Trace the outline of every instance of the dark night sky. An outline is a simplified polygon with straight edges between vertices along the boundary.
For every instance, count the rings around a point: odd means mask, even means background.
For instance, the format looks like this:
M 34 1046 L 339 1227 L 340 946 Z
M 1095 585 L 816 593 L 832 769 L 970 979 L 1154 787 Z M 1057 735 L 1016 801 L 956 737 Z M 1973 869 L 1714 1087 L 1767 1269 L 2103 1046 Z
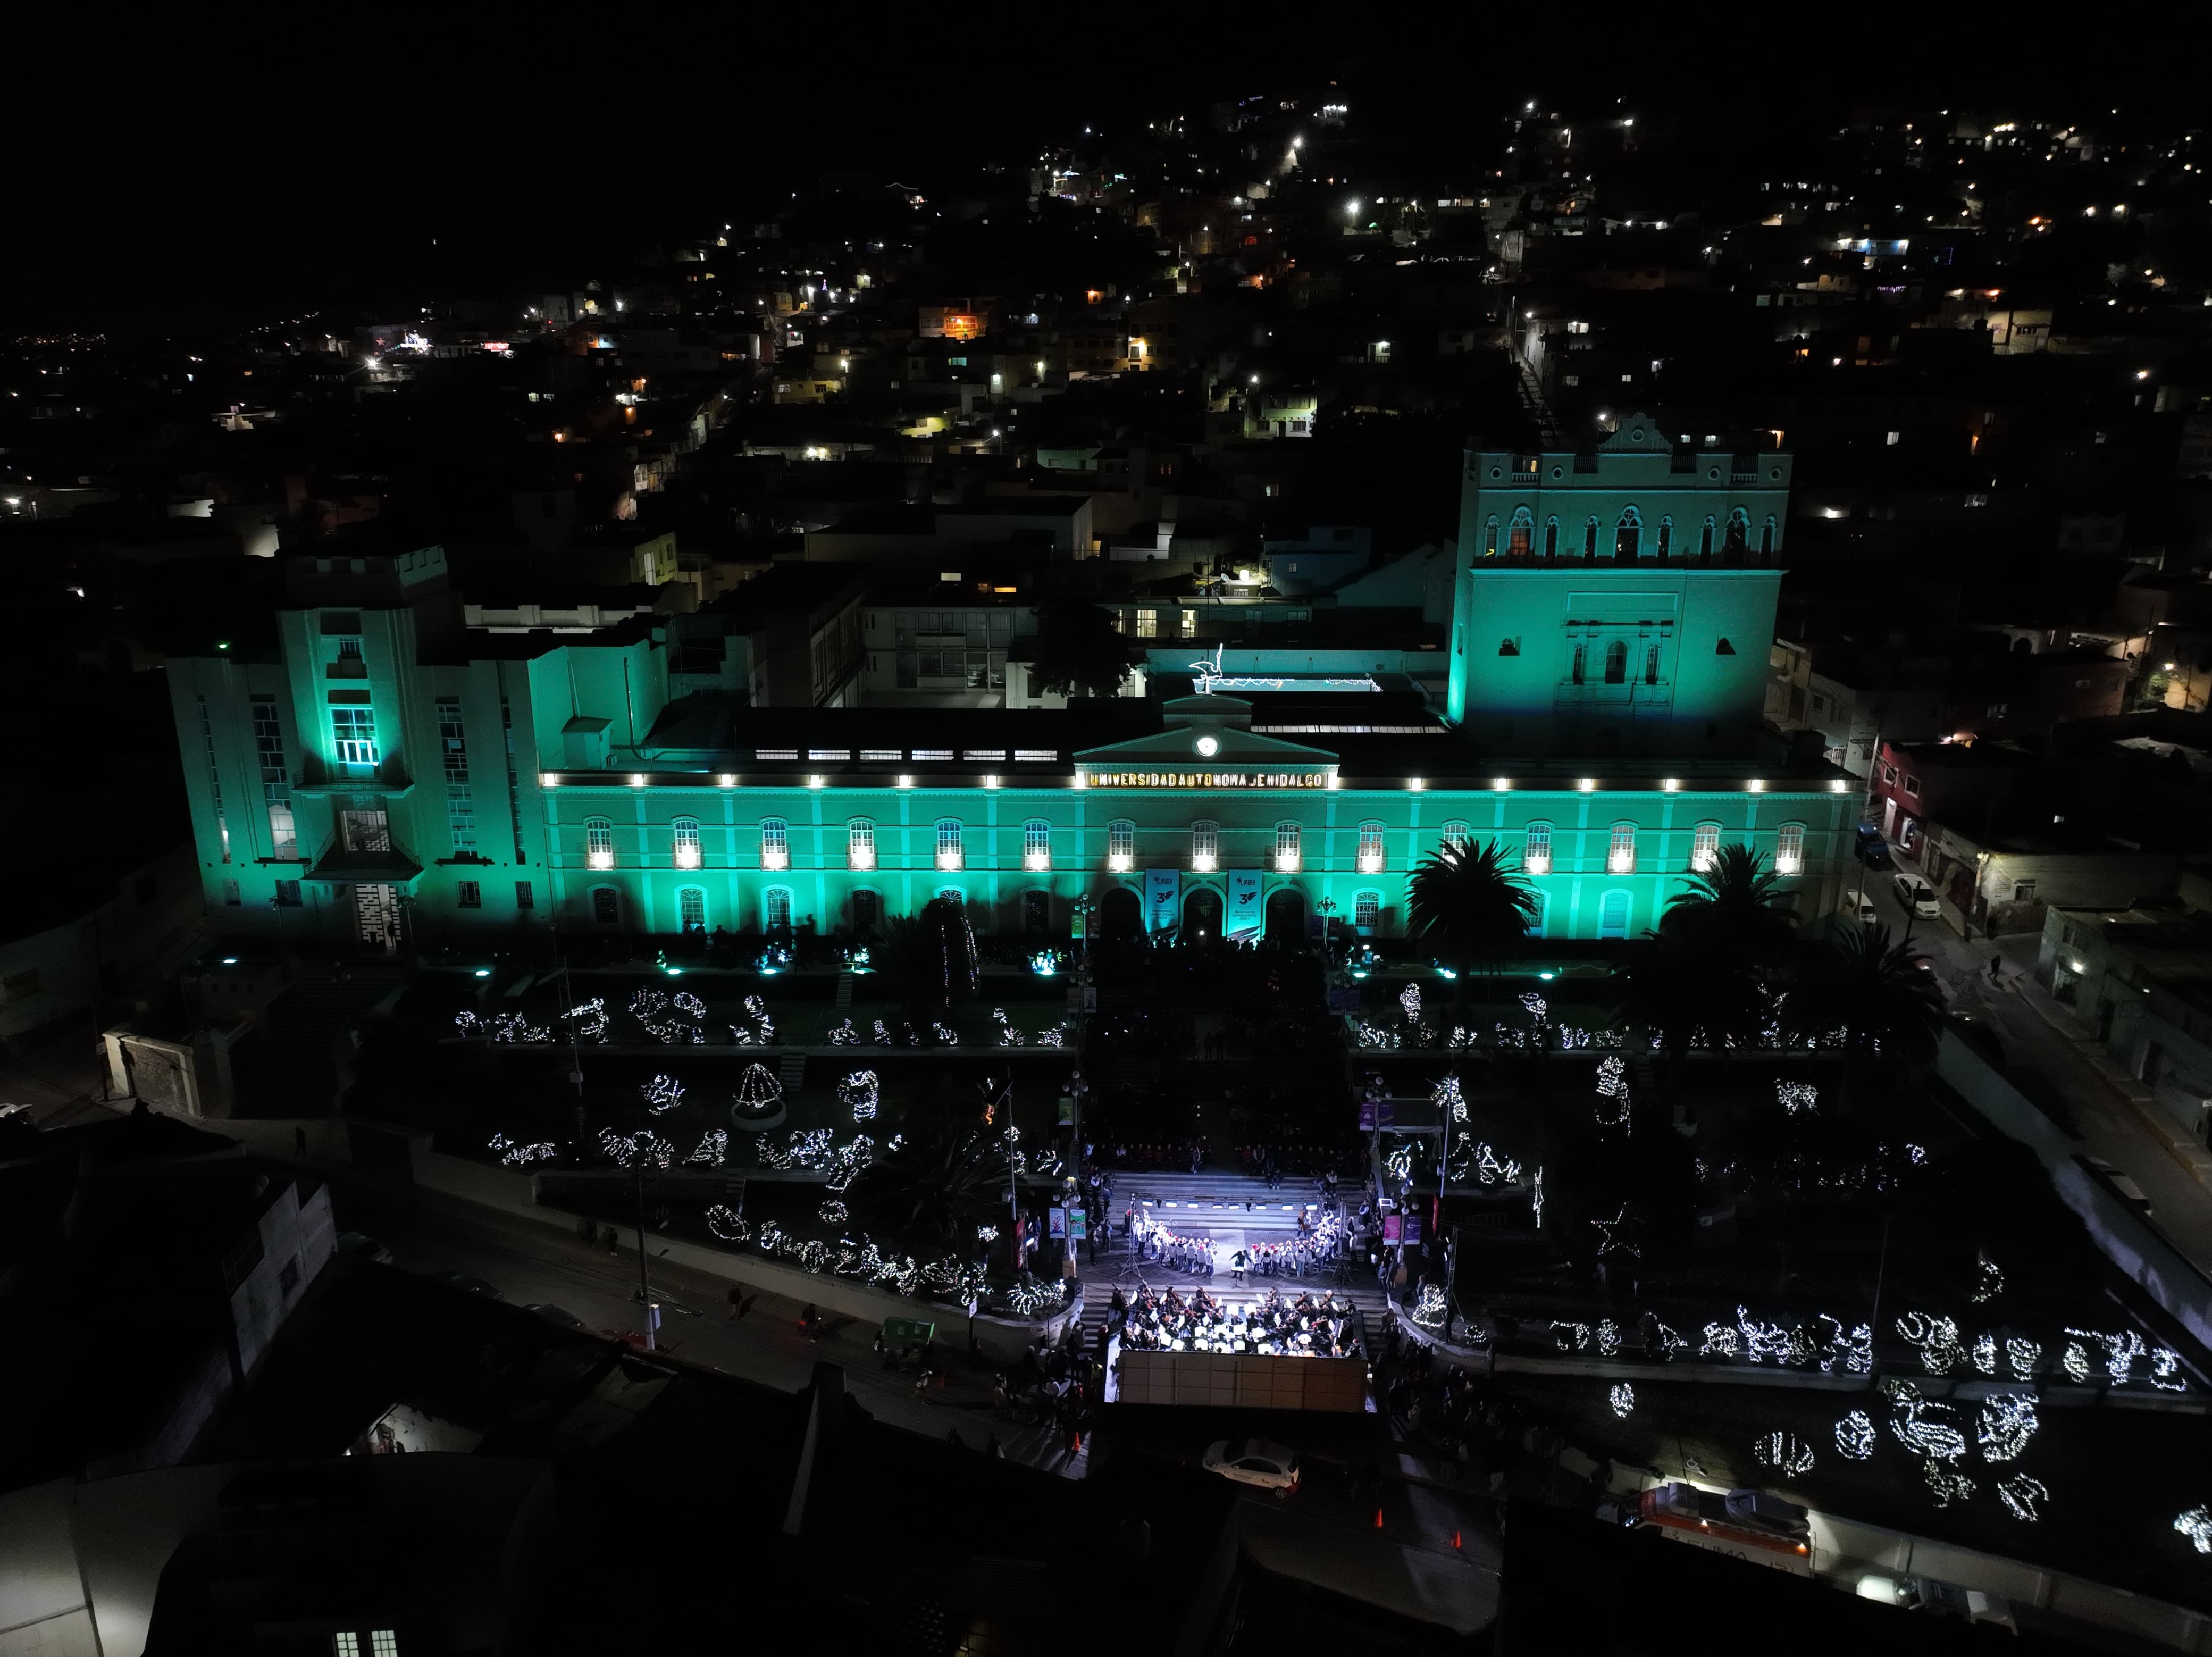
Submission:
M 1339 82 L 1356 109 L 1458 144 L 1522 95 L 1680 103 L 1706 118 L 1759 127 L 1839 101 L 2020 92 L 2021 76 L 1982 58 L 1963 70 L 1928 52 L 1881 81 L 1834 68 L 1872 57 L 1841 39 L 1786 48 L 1760 23 L 1761 56 L 1704 41 L 1692 58 L 1680 53 L 1685 27 L 1578 47 L 1571 85 L 1542 85 L 1504 21 L 1441 38 L 1346 39 L 1340 25 L 1285 28 L 1264 42 L 1164 33 L 1158 14 L 996 19 L 981 27 L 1033 30 L 1035 37 L 956 52 L 921 13 L 854 13 L 833 24 L 601 10 L 564 23 L 539 10 L 506 27 L 453 21 L 447 15 L 322 14 L 307 34 L 294 12 L 228 39 L 169 21 L 131 29 L 119 12 L 79 21 L 53 15 L 21 31 L 0 103 L 11 189 L 0 329 L 173 327 L 423 289 L 441 293 L 569 274 L 579 263 L 766 206 L 831 167 L 922 173 L 1024 151 L 1080 128 L 1279 87 Z M 1543 66 L 1557 80 L 1568 52 L 1548 38 Z M 2127 85 L 2134 72 L 2113 64 L 2090 76 Z

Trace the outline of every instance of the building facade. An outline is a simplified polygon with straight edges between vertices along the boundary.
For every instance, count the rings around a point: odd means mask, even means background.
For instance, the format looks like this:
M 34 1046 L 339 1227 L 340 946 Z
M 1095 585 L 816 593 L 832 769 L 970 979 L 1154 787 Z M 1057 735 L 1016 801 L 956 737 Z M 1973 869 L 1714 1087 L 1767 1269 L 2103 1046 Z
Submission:
M 958 896 L 981 931 L 1058 938 L 1087 898 L 1102 928 L 1305 937 L 1329 924 L 1383 938 L 1402 932 L 1407 877 L 1443 844 L 1498 841 L 1537 891 L 1544 938 L 1628 938 L 1655 925 L 1666 903 L 1724 844 L 1744 843 L 1771 859 L 1809 923 L 1834 911 L 1861 804 L 1850 779 L 1808 749 L 1789 750 L 1757 729 L 1772 619 L 1787 458 L 1758 456 L 1774 479 L 1682 472 L 1648 422 L 1625 426 L 1590 469 L 1571 455 L 1538 456 L 1525 501 L 1503 481 L 1513 455 L 1470 454 L 1447 721 L 1413 690 L 1311 677 L 1200 679 L 1200 695 L 1024 710 L 936 707 L 757 708 L 727 691 L 671 700 L 668 617 L 648 617 L 586 637 L 468 633 L 434 547 L 387 559 L 298 559 L 272 659 L 181 660 L 172 666 L 206 901 L 218 924 L 383 945 L 492 938 L 535 927 L 660 936 L 701 931 L 863 932 L 945 892 Z M 1547 557 L 1513 537 L 1488 556 L 1486 532 L 1539 534 L 1568 502 L 1589 521 L 1714 524 L 1711 553 L 1621 539 L 1615 556 Z

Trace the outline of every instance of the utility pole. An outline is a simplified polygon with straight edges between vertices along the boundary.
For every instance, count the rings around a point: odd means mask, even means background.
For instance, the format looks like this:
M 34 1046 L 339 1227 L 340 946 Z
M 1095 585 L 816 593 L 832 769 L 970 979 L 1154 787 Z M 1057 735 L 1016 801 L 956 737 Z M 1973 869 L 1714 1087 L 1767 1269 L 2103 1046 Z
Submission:
M 656 1309 L 650 1288 L 644 1199 L 645 1164 L 641 1161 L 636 1172 L 636 1221 L 638 1231 L 638 1259 L 640 1273 L 640 1296 L 646 1350 L 656 1350 Z

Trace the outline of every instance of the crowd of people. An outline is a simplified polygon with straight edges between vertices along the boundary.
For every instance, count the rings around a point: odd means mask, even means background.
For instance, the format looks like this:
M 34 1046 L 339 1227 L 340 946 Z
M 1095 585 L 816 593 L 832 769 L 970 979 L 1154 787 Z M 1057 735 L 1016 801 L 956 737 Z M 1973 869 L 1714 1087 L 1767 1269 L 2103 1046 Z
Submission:
M 1141 1284 L 1133 1301 L 1116 1290 L 1109 1305 L 1109 1329 L 1118 1329 L 1125 1350 L 1255 1354 L 1284 1357 L 1360 1357 L 1359 1327 L 1352 1304 L 1332 1292 L 1302 1294 L 1290 1302 L 1272 1288 L 1255 1302 L 1227 1305 L 1200 1289 L 1186 1300 L 1171 1287 L 1158 1295 Z

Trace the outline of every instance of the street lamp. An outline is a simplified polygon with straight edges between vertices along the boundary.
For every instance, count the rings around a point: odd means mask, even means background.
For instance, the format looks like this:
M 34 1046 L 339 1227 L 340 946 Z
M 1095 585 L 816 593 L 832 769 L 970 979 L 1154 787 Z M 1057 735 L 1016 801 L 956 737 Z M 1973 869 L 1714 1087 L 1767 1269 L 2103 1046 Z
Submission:
M 1332 917 L 1339 911 L 1340 906 L 1333 897 L 1325 895 L 1316 902 L 1316 908 L 1322 917 L 1324 924 L 1324 958 L 1325 963 L 1329 958 L 1330 926 Z

